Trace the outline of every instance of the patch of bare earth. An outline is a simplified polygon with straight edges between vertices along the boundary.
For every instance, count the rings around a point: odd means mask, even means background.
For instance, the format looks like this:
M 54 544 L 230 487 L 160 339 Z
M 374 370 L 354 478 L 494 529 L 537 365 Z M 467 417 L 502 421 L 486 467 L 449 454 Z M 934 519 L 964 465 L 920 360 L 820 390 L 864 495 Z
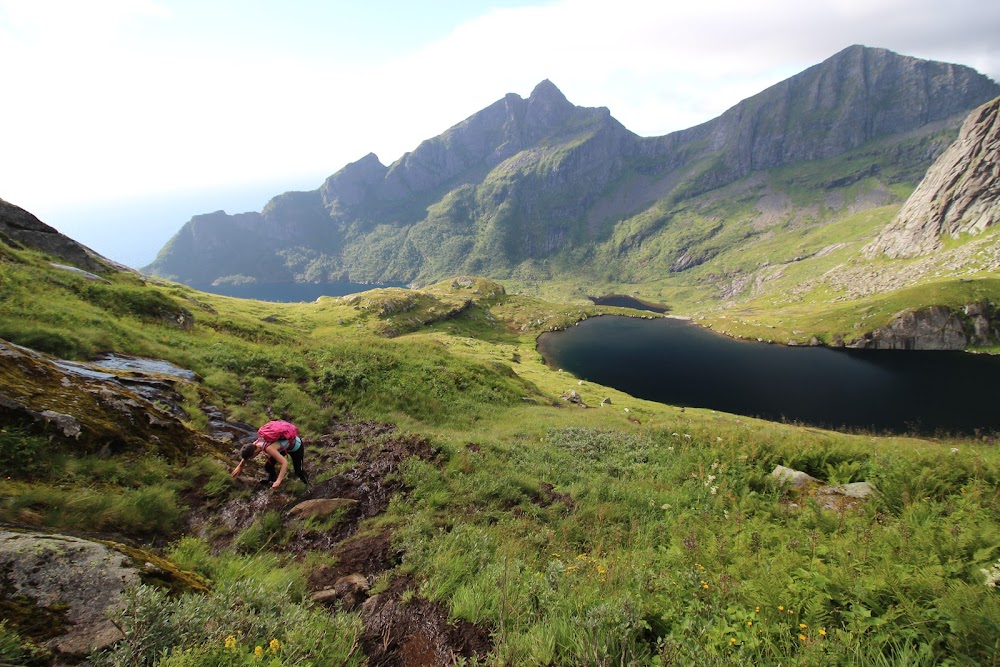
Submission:
M 284 513 L 306 500 L 337 498 L 355 501 L 343 507 L 332 527 L 319 529 L 323 522 L 286 522 L 286 529 L 293 532 L 285 545 L 280 547 L 298 556 L 311 552 L 330 553 L 333 563 L 316 568 L 308 575 L 308 586 L 317 602 L 346 612 L 361 609 L 365 630 L 361 645 L 372 667 L 426 667 L 453 664 L 458 657 L 475 662 L 486 657 L 493 648 L 489 630 L 464 621 L 449 622 L 446 606 L 415 596 L 415 585 L 411 577 L 396 578 L 385 592 L 369 596 L 368 589 L 378 575 L 399 565 L 402 555 L 393 545 L 389 531 L 367 532 L 358 528 L 364 521 L 385 512 L 394 496 L 408 492 L 399 473 L 404 461 L 412 457 L 432 461 L 436 454 L 430 443 L 422 437 L 398 432 L 394 425 L 369 422 L 338 423 L 329 433 L 306 441 L 305 464 L 311 479 L 318 479 L 337 469 L 339 473 L 311 485 L 306 493 L 295 495 L 272 491 L 263 484 L 247 498 L 230 501 L 214 512 L 213 523 L 231 536 L 251 524 L 262 511 L 275 510 Z M 562 499 L 553 492 L 543 499 L 551 503 Z
M 415 596 L 403 602 L 403 592 L 415 589 L 415 583 L 408 576 L 396 580 L 386 592 L 371 597 L 361 606 L 365 629 L 362 645 L 368 658 L 370 667 L 437 667 L 454 664 L 460 657 L 474 662 L 484 660 L 494 648 L 489 632 L 474 624 L 464 621 L 449 622 L 446 607 Z

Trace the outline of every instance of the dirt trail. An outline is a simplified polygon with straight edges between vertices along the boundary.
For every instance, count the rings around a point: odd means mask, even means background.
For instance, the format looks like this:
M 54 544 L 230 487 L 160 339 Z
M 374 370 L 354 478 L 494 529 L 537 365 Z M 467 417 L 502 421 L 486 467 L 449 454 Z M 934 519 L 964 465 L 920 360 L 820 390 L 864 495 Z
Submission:
M 286 516 L 285 529 L 290 539 L 278 547 L 298 556 L 315 551 L 330 553 L 335 563 L 317 568 L 308 576 L 309 589 L 320 595 L 345 588 L 347 580 L 373 582 L 378 575 L 399 565 L 402 555 L 394 548 L 390 532 L 365 532 L 361 523 L 386 511 L 393 496 L 408 492 L 399 474 L 402 463 L 410 457 L 433 461 L 437 453 L 425 438 L 399 432 L 394 425 L 371 422 L 338 423 L 328 434 L 306 440 L 306 467 L 311 479 L 320 479 L 335 470 L 341 471 L 298 495 L 274 492 L 262 485 L 247 498 L 229 501 L 220 508 L 192 516 L 192 529 L 203 535 L 225 533 L 216 543 L 216 548 L 225 548 L 233 537 L 266 511 L 277 511 Z M 417 589 L 410 577 L 399 577 L 382 593 L 368 597 L 367 588 L 354 586 L 348 594 L 333 596 L 323 603 L 346 611 L 360 608 L 365 627 L 362 646 L 372 667 L 430 667 L 453 664 L 458 656 L 475 662 L 484 660 L 493 648 L 489 631 L 468 622 L 449 622 L 446 607 L 411 594 L 405 603 L 401 600 L 405 591 Z M 286 513 L 299 502 L 324 498 L 346 498 L 357 502 L 342 511 L 332 528 L 318 529 L 322 522 L 292 522 Z

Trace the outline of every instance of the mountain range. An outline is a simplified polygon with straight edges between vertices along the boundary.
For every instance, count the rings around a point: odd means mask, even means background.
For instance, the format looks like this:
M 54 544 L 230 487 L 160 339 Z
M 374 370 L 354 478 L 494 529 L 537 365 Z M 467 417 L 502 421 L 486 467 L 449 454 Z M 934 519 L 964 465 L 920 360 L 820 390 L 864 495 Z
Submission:
M 955 139 L 959 126 L 971 110 L 1000 95 L 999 85 L 968 67 L 912 58 L 874 47 L 854 46 L 741 102 L 710 122 L 660 137 L 639 137 L 613 118 L 608 109 L 575 107 L 550 80 L 539 83 L 526 100 L 511 93 L 386 166 L 372 153 L 340 169 L 314 191 L 280 193 L 259 212 L 230 215 L 222 211 L 192 217 L 143 271 L 190 284 L 218 284 L 351 281 L 426 283 L 455 274 L 470 273 L 527 284 L 556 280 L 587 287 L 650 285 L 668 301 L 756 295 L 778 266 L 810 257 L 841 242 L 860 249 L 891 219 L 934 161 Z M 856 216 L 872 212 L 861 230 Z

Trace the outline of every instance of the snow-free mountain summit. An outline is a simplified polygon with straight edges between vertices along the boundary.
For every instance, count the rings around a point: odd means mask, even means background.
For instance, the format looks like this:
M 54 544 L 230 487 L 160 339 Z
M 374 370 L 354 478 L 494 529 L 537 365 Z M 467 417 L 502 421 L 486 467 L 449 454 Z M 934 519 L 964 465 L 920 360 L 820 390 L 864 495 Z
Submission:
M 794 165 L 841 160 L 820 187 L 829 189 L 829 215 L 901 202 L 953 138 L 967 113 L 1000 94 L 999 85 L 968 67 L 907 57 L 882 49 L 854 46 L 744 101 L 704 124 L 660 137 L 638 137 L 611 116 L 609 109 L 576 107 L 550 81 L 542 81 L 526 99 L 511 93 L 386 166 L 372 153 L 342 168 L 314 191 L 284 193 L 273 198 L 262 211 L 230 215 L 222 211 L 192 217 L 145 271 L 191 284 L 260 282 L 426 282 L 459 272 L 518 279 L 562 277 L 637 282 L 654 280 L 704 264 L 732 245 L 724 230 L 747 211 L 730 210 L 684 215 L 685 204 L 729 188 L 745 192 L 757 187 L 761 202 L 790 197 L 768 188 L 759 175 Z M 748 244 L 767 230 L 755 218 L 738 242 Z

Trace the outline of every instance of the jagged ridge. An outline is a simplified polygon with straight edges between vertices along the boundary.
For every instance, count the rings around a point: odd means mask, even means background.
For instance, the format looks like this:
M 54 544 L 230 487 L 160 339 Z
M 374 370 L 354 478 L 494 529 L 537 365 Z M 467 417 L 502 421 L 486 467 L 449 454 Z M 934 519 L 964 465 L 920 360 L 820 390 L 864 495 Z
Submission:
M 164 248 L 147 271 L 187 282 L 248 279 L 265 282 L 349 280 L 358 281 L 429 281 L 444 275 L 467 272 L 507 278 L 538 261 L 582 251 L 614 237 L 625 222 L 661 201 L 677 202 L 725 186 L 756 171 L 835 156 L 884 137 L 938 129 L 1000 92 L 998 85 L 967 67 L 908 58 L 884 50 L 855 46 L 744 101 L 710 122 L 662 137 L 641 138 L 628 131 L 603 108 L 574 107 L 551 82 L 542 81 L 526 100 L 512 93 L 417 148 L 386 168 L 373 153 L 335 173 L 316 191 L 280 194 L 258 214 L 195 216 Z M 666 220 L 658 219 L 630 241 L 634 245 L 665 228 Z M 678 271 L 707 259 L 684 256 L 681 248 L 671 260 Z M 910 155 L 899 159 L 930 160 Z M 925 162 L 912 167 L 922 173 Z

